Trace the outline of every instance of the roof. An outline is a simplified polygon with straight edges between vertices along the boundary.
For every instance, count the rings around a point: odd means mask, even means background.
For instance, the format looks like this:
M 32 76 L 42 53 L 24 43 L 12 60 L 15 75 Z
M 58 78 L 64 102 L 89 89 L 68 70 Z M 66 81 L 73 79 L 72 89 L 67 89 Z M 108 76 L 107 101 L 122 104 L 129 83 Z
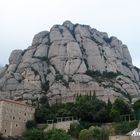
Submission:
M 26 103 L 22 103 L 18 101 L 7 99 L 0 99 L 0 103 L 2 101 L 12 103 L 21 105 L 34 108 L 33 106 L 25 104 Z

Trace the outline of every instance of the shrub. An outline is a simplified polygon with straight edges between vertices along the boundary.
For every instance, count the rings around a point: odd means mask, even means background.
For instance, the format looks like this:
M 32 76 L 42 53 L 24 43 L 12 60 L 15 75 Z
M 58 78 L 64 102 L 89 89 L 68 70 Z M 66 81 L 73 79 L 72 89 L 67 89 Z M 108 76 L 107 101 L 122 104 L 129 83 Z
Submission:
M 58 129 L 53 129 L 49 130 L 49 131 L 45 133 L 45 140 L 71 140 L 71 136 L 67 134 L 64 130 Z
M 26 128 L 29 129 L 36 128 L 36 122 L 34 120 L 30 120 L 26 122 Z
M 44 140 L 44 132 L 42 130 L 36 129 L 35 128 L 33 129 L 28 130 L 23 133 L 23 140 Z
M 82 126 L 77 122 L 72 123 L 70 124 L 70 128 L 68 132 L 72 137 L 77 138 L 78 138 L 79 134 L 80 130 L 81 132 Z
M 79 140 L 86 140 L 90 138 L 90 136 L 91 138 L 93 134 L 92 131 L 91 131 L 87 129 L 84 129 L 80 131 L 79 136 Z
M 138 123 L 138 121 L 133 121 L 135 122 L 124 122 L 118 123 L 114 123 L 113 126 L 115 130 L 115 133 L 118 134 L 125 134 L 133 130 L 137 127 Z
M 140 99 L 136 101 L 133 105 L 133 108 L 137 114 L 140 109 Z

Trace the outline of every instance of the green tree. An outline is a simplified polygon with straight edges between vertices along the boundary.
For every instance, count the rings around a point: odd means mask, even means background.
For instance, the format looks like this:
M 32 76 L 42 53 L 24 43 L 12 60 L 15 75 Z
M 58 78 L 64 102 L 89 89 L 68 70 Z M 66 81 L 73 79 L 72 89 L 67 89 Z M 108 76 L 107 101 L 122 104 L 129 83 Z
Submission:
M 112 103 L 111 103 L 110 99 L 108 99 L 107 106 L 109 112 L 110 112 L 112 107 Z
M 136 109 L 136 111 L 140 109 L 140 99 L 138 100 L 135 102 L 134 101 L 133 107 L 135 111 Z
M 93 137 L 96 139 L 100 139 L 101 137 L 101 128 L 96 126 L 96 127 L 91 126 L 89 129 L 89 130 L 92 134 L 92 138 Z
M 44 107 L 49 107 L 48 97 L 44 95 L 44 96 L 41 97 L 39 101 L 41 105 L 46 106 Z
M 77 138 L 78 138 L 79 134 L 79 133 L 82 129 L 82 126 L 77 122 L 72 123 L 70 125 L 70 130 L 69 128 L 68 132 L 72 137 Z
M 53 119 L 56 117 L 52 115 L 55 115 L 51 112 L 50 108 L 48 108 L 44 106 L 43 106 L 38 109 L 36 109 L 35 115 L 35 119 L 37 123 L 46 123 L 47 121 L 48 120 Z
M 64 130 L 58 129 L 53 129 L 49 130 L 48 132 L 46 132 L 45 136 L 45 140 L 71 140 L 71 136 L 67 134 Z
M 120 112 L 120 115 L 130 114 L 131 113 L 131 109 L 128 103 L 124 101 L 125 100 L 121 98 L 117 98 L 113 104 L 112 108 L 113 106 L 113 110 L 114 109 Z
M 23 140 L 44 140 L 44 132 L 42 130 L 36 129 L 35 128 L 33 129 L 28 130 L 23 133 Z
M 132 131 L 130 127 L 130 123 L 128 122 L 120 122 L 122 123 L 117 123 L 113 124 L 113 126 L 115 129 L 115 133 L 120 135 L 121 134 L 122 135 L 127 133 L 131 131 Z
M 107 128 L 101 127 L 99 127 L 95 126 L 97 127 L 92 126 L 87 129 L 84 129 L 80 131 L 79 135 L 79 139 L 82 140 L 107 140 L 109 137 L 110 132 Z
M 136 101 L 133 105 L 134 106 L 132 106 L 135 112 L 136 116 L 138 119 L 139 121 L 140 119 L 140 99 Z
M 82 121 L 93 122 L 106 122 L 108 119 L 108 115 L 106 103 L 98 99 L 93 96 L 83 96 L 79 97 L 76 101 L 77 115 L 79 115 L 79 119 L 80 117 Z
M 123 101 L 125 100 L 121 98 L 117 98 L 113 104 L 111 110 L 110 115 L 113 121 L 119 121 L 120 119 L 120 115 L 122 115 L 131 114 L 132 110 L 131 112 L 131 108 L 129 104 L 125 101 Z
M 110 130 L 104 127 L 102 127 L 101 130 L 101 136 L 102 140 L 108 140 L 109 138 L 110 132 L 111 134 Z
M 34 120 L 30 120 L 26 122 L 26 128 L 29 129 L 36 128 L 36 124 L 37 125 L 35 121 Z
M 84 129 L 80 131 L 79 136 L 79 140 L 86 140 L 90 139 L 93 135 L 92 131 L 91 131 L 87 129 Z
M 110 119 L 111 117 L 113 121 L 120 121 L 120 111 L 113 108 L 112 107 L 110 114 Z

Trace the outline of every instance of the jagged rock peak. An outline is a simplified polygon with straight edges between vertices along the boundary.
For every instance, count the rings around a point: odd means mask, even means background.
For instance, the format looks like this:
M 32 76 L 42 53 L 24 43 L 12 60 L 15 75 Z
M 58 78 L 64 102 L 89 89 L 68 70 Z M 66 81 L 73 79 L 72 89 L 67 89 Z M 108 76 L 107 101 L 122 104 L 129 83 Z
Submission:
M 62 25 L 55 25 L 48 31 L 44 31 L 40 32 L 34 36 L 32 43 L 26 50 L 13 50 L 9 58 L 9 64 L 5 67 L 0 69 L 0 98 L 10 98 L 28 100 L 32 100 L 41 97 L 44 93 L 52 102 L 59 101 L 73 101 L 77 94 L 81 94 L 82 95 L 96 92 L 97 96 L 105 100 L 109 98 L 113 101 L 115 97 L 121 96 L 125 98 L 130 100 L 134 97 L 138 97 L 140 93 L 140 69 L 135 67 L 132 63 L 132 59 L 127 46 L 123 44 L 120 40 L 115 37 L 108 37 L 108 34 L 104 32 L 101 32 L 87 25 L 75 24 L 69 21 L 65 21 Z

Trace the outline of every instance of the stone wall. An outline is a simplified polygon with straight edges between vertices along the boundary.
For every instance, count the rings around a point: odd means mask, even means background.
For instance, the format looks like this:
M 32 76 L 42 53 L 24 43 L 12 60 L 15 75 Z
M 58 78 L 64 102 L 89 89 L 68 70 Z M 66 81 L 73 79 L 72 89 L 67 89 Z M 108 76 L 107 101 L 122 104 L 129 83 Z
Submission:
M 49 130 L 54 128 L 61 129 L 65 130 L 67 132 L 70 128 L 70 124 L 75 122 L 79 122 L 76 120 L 72 120 L 70 121 L 64 121 L 50 124 L 48 124 L 48 127 L 44 130 L 45 132 Z
M 109 136 L 109 140 L 132 140 L 130 136 Z
M 0 132 L 5 136 L 17 136 L 22 134 L 25 130 L 25 125 L 28 120 L 33 120 L 34 116 L 35 108 L 26 105 L 15 101 L 9 100 L 3 100 L 1 101 L 0 102 Z

